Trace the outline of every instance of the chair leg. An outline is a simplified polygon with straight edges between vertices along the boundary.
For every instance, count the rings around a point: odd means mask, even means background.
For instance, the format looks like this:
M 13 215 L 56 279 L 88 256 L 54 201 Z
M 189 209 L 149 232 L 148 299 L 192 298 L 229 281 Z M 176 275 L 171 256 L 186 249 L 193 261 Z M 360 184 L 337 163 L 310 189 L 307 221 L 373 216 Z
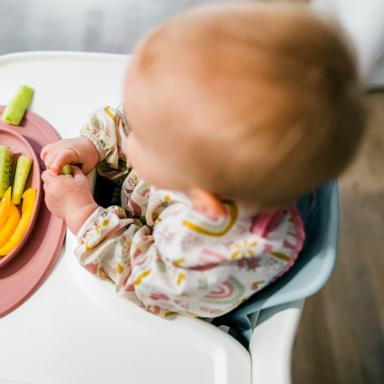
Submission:
M 253 333 L 249 347 L 252 361 L 252 384 L 268 383 L 269 384 L 291 384 L 291 356 L 294 340 L 301 316 L 305 300 L 301 300 L 261 311 L 257 323 L 256 327 Z

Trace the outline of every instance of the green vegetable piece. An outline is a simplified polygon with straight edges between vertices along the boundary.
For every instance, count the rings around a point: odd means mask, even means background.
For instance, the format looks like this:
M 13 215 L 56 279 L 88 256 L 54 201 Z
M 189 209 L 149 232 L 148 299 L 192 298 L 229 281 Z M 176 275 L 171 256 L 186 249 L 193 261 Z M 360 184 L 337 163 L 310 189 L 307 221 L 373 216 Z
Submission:
M 16 93 L 6 107 L 2 115 L 2 121 L 14 125 L 19 125 L 32 101 L 34 90 L 26 85 L 21 85 Z
M 0 145 L 0 199 L 1 199 L 11 183 L 12 171 L 12 167 L 13 155 L 9 148 L 3 145 Z
M 68 164 L 67 164 L 62 167 L 61 172 L 64 175 L 71 175 L 73 174 L 72 167 Z
M 13 186 L 12 191 L 12 202 L 16 205 L 20 204 L 22 195 L 24 191 L 25 185 L 29 175 L 32 165 L 32 160 L 26 156 L 22 155 L 18 159 L 16 169 Z

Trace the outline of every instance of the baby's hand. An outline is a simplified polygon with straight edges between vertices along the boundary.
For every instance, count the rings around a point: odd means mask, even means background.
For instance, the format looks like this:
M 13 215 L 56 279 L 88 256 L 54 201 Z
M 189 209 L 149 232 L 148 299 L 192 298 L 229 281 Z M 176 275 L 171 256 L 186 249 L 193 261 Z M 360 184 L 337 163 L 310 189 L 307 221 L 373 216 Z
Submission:
M 87 174 L 93 169 L 94 169 L 99 159 L 99 156 L 96 148 L 90 140 L 85 137 L 81 136 L 77 138 L 61 140 L 51 144 L 46 145 L 42 150 L 40 156 L 44 163 L 47 169 L 50 169 L 53 175 L 59 175 L 63 166 L 67 164 L 80 164 L 83 172 Z
M 66 220 L 68 226 L 75 235 L 86 220 L 97 207 L 92 195 L 87 178 L 77 166 L 72 166 L 73 176 L 69 175 L 64 175 L 54 176 L 51 172 L 47 170 L 42 173 L 42 179 L 44 183 L 43 187 L 45 192 L 45 202 L 47 207 L 51 212 L 55 216 Z

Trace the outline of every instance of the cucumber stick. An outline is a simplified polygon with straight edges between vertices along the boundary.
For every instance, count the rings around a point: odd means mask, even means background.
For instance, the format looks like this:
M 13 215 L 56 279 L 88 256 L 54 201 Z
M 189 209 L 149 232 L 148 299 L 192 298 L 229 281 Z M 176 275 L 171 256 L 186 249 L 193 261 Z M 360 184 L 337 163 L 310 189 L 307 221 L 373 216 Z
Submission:
M 61 172 L 64 175 L 73 175 L 72 167 L 68 164 L 67 164 L 62 167 Z
M 11 183 L 12 171 L 12 167 L 13 155 L 9 148 L 3 145 L 0 145 L 0 199 L 1 199 Z
M 27 156 L 21 155 L 18 159 L 17 163 L 12 191 L 12 202 L 16 205 L 20 204 L 23 192 L 24 192 L 25 185 L 29 175 L 32 165 L 32 159 L 28 158 Z
M 16 93 L 4 110 L 2 117 L 2 121 L 14 125 L 19 125 L 23 118 L 25 113 L 30 105 L 33 97 L 34 90 L 28 86 L 25 85 L 21 85 Z

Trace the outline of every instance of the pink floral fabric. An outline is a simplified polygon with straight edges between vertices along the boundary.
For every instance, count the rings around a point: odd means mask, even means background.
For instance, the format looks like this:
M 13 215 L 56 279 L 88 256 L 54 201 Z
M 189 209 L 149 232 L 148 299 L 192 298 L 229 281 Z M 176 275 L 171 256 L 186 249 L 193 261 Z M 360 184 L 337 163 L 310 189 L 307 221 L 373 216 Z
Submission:
M 83 225 L 77 236 L 79 244 L 75 252 L 82 266 L 98 277 L 112 282 L 120 294 L 134 293 L 144 308 L 154 313 L 165 316 L 175 313 L 206 318 L 213 318 L 227 313 L 288 270 L 295 260 L 303 244 L 304 238 L 303 224 L 295 205 L 268 215 L 255 213 L 243 208 L 234 202 L 226 204 L 226 215 L 219 218 L 210 217 L 194 210 L 190 200 L 185 194 L 153 187 L 140 178 L 135 170 L 129 168 L 122 150 L 128 131 L 119 111 L 107 107 L 96 111 L 82 130 L 82 134 L 91 139 L 99 150 L 101 162 L 98 167 L 100 173 L 109 178 L 121 182 L 121 207 L 98 208 Z

